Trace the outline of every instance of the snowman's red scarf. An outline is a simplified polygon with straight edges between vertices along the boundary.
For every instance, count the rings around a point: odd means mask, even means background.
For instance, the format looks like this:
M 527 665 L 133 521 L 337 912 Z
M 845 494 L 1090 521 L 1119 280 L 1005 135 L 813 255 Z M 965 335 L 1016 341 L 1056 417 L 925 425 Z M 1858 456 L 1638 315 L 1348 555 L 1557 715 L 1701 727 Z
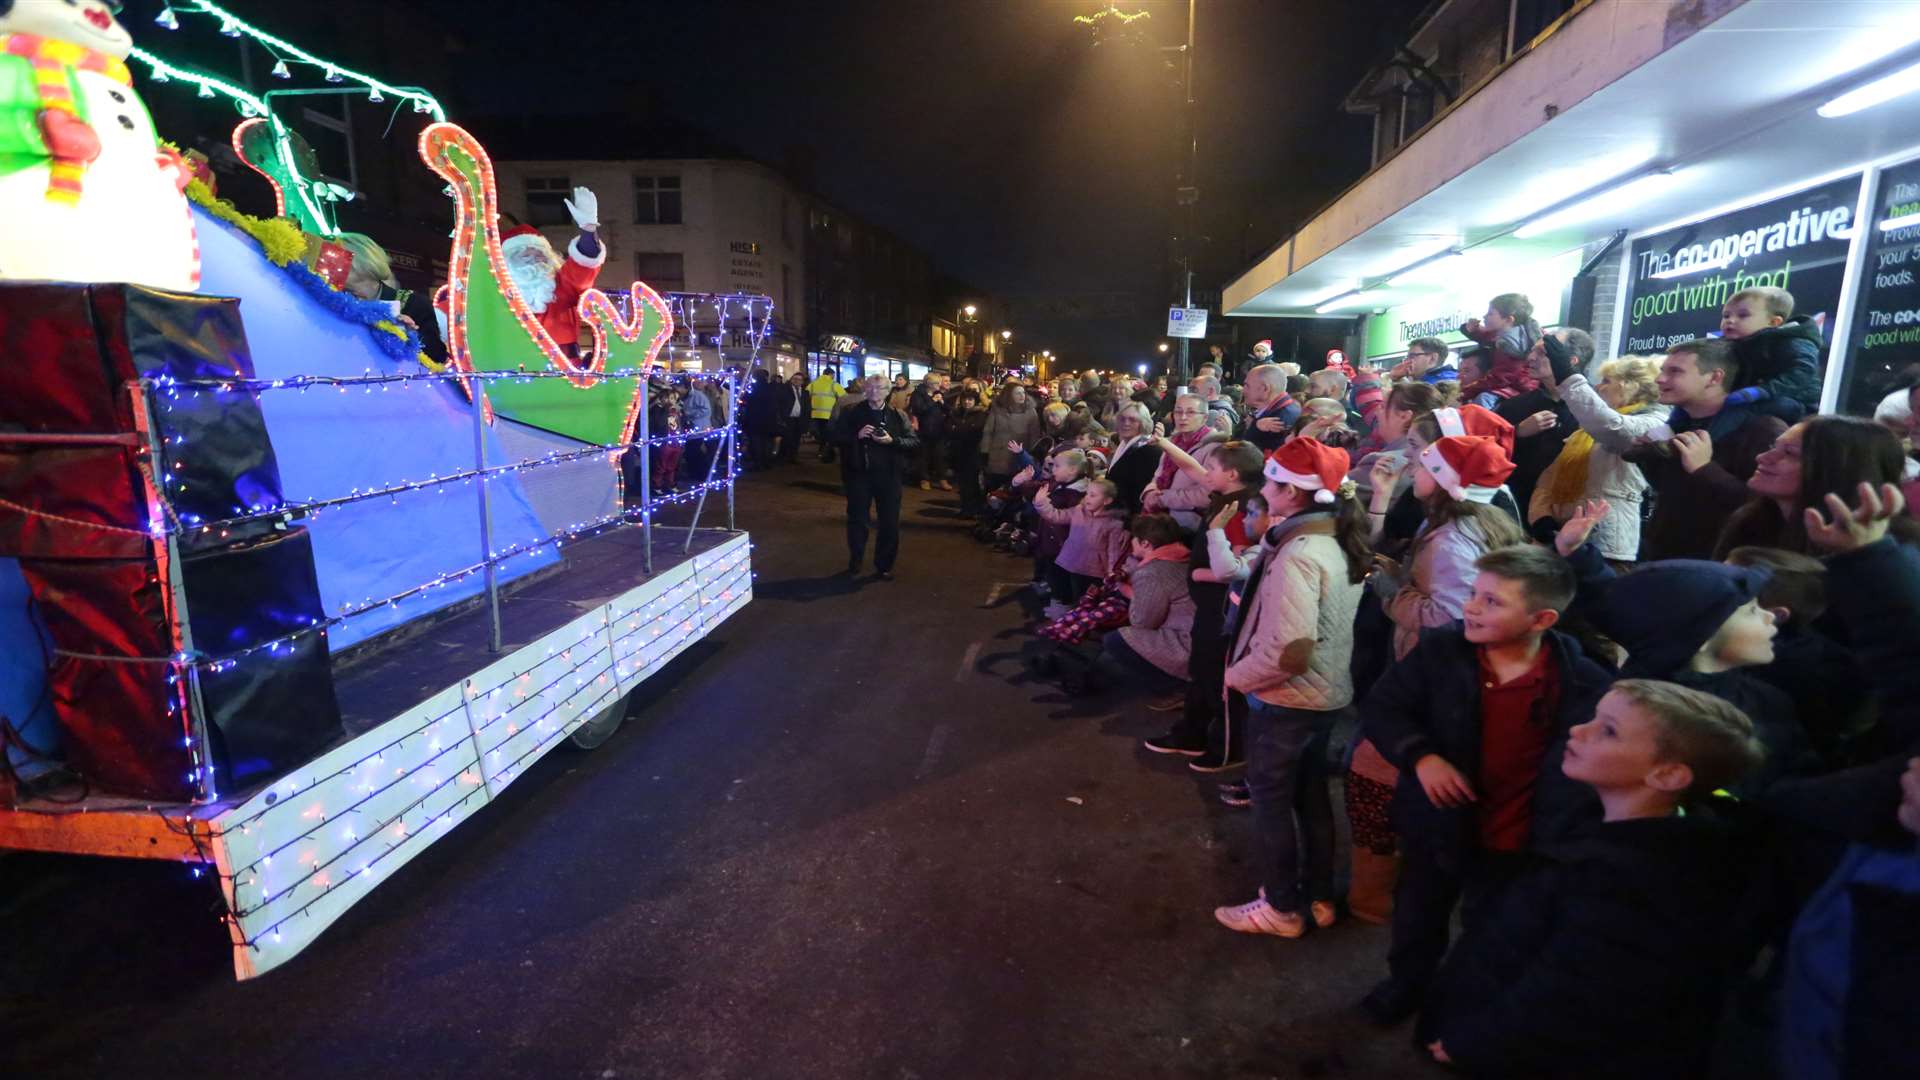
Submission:
M 117 58 L 74 43 L 25 33 L 0 34 L 0 51 L 7 55 L 27 59 L 32 65 L 39 104 L 42 111 L 55 110 L 79 118 L 78 107 L 74 100 L 68 70 L 77 70 L 101 73 L 125 85 L 131 85 L 131 76 L 126 64 Z M 70 205 L 78 203 L 86 162 L 55 158 L 51 165 L 47 199 Z

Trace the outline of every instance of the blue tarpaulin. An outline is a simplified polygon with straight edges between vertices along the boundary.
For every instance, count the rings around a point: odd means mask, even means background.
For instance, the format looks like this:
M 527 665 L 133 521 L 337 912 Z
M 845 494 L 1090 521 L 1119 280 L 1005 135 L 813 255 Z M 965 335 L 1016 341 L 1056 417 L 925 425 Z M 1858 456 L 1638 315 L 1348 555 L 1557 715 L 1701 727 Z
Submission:
M 458 389 L 443 380 L 401 387 L 262 391 L 261 405 L 278 460 L 284 496 L 290 503 L 340 496 L 401 481 L 422 481 L 475 466 L 472 408 Z M 384 598 L 482 560 L 477 483 L 438 486 L 325 511 L 309 521 L 322 600 L 327 611 Z M 266 380 L 308 375 L 346 376 L 425 370 L 415 362 L 396 363 L 380 350 L 366 328 L 334 317 L 265 257 L 248 237 L 195 209 L 203 265 L 202 294 L 238 297 L 256 374 Z M 335 650 L 484 590 L 483 576 L 476 574 L 382 610 L 350 619 L 328 635 Z M 548 533 L 525 498 L 515 474 L 491 481 L 492 545 L 496 551 L 537 540 Z M 551 546 L 532 556 L 512 559 L 499 568 L 502 581 L 529 572 L 558 559 Z M 508 460 L 492 430 L 486 433 L 487 462 L 496 466 Z

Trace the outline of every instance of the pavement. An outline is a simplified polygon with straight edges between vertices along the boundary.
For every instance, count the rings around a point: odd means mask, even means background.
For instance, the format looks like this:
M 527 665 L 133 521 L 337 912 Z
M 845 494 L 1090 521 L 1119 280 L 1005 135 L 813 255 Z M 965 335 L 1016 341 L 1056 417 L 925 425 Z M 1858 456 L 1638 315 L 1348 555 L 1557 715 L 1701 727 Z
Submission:
M 745 478 L 738 520 L 755 535 L 756 600 L 639 691 L 647 699 L 604 747 L 552 752 L 491 805 L 391 877 L 292 962 L 260 979 L 235 984 L 213 887 L 181 866 L 42 855 L 0 856 L 0 1077 L 147 1077 L 701 1077 L 1384 1077 L 1440 1075 L 1410 1048 L 1407 1029 L 1374 1030 L 1352 1006 L 1384 969 L 1385 929 L 1348 921 L 1298 941 L 1238 936 L 1214 924 L 1211 908 L 1252 898 L 1246 815 L 1216 801 L 1216 781 L 1138 748 L 1165 720 L 1124 695 L 1073 699 L 1023 673 L 1030 562 L 976 544 L 946 493 L 907 492 L 898 580 L 847 579 L 837 470 L 809 462 Z

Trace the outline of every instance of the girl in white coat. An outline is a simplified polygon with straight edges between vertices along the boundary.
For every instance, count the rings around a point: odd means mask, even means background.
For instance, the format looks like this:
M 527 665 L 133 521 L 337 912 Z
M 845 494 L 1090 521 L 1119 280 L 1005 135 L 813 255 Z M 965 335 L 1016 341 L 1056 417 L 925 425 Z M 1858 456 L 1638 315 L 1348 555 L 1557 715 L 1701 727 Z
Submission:
M 1254 824 L 1255 862 L 1263 884 L 1251 903 L 1215 909 L 1216 920 L 1233 930 L 1295 938 L 1305 933 L 1307 917 L 1321 928 L 1334 922 L 1332 807 L 1328 784 L 1327 744 L 1335 716 L 1354 698 L 1350 670 L 1354 623 L 1370 558 L 1365 514 L 1348 477 L 1348 453 L 1310 438 L 1294 438 L 1272 454 L 1264 466 L 1268 527 L 1238 601 L 1239 624 L 1228 653 L 1227 686 L 1248 696 L 1247 783 Z

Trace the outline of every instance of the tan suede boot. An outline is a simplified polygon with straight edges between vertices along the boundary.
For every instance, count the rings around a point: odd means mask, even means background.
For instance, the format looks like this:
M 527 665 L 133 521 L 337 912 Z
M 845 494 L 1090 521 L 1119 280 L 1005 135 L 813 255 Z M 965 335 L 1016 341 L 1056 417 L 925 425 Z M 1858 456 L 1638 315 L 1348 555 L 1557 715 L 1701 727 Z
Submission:
M 1381 855 L 1363 848 L 1355 848 L 1352 853 L 1350 885 L 1347 897 L 1348 910 L 1352 917 L 1365 922 L 1383 925 L 1390 922 L 1393 908 L 1393 894 L 1398 875 L 1400 860 L 1399 854 Z

